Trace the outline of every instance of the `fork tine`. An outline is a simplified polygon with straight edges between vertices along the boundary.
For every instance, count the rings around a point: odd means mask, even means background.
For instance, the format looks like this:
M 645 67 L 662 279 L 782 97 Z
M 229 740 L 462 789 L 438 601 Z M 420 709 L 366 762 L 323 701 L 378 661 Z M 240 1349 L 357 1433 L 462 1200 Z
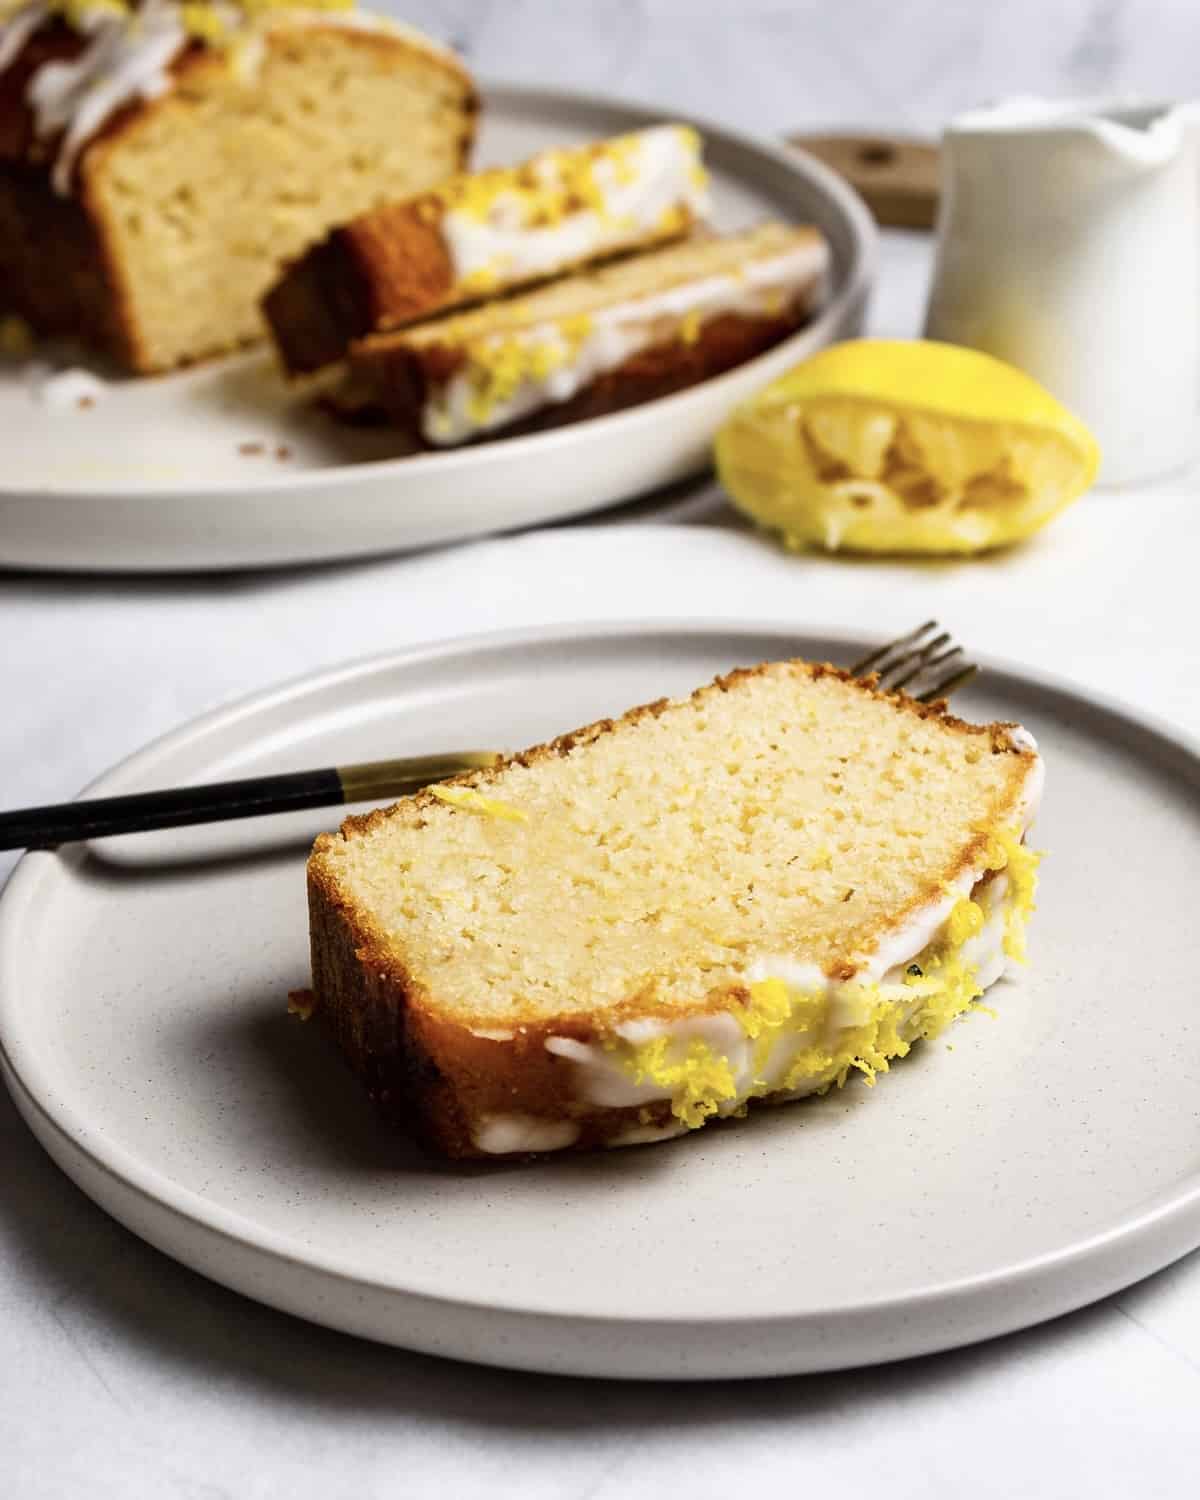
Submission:
M 940 698 L 948 697 L 954 692 L 976 676 L 980 669 L 976 664 L 966 663 L 941 681 L 917 695 L 917 700 L 924 703 L 931 703 Z
M 977 674 L 978 666 L 963 659 L 963 648 L 952 640 L 950 632 L 940 630 L 937 620 L 931 620 L 906 635 L 886 644 L 858 662 L 850 670 L 852 676 L 874 675 L 881 691 L 899 692 L 911 684 L 934 678 L 932 685 L 912 694 L 918 701 L 928 703 L 947 696 Z M 931 637 L 929 631 L 940 632 Z
M 926 646 L 922 651 L 901 659 L 883 675 L 882 683 L 888 691 L 898 691 L 925 671 L 960 653 L 962 648 L 951 643 L 949 632 L 943 632 Z M 948 650 L 940 650 L 949 644 Z
M 892 641 L 868 655 L 849 669 L 851 675 L 857 677 L 862 676 L 872 670 L 883 671 L 883 663 L 896 652 L 913 649 L 928 631 L 938 629 L 938 621 L 930 620 L 905 636 Z

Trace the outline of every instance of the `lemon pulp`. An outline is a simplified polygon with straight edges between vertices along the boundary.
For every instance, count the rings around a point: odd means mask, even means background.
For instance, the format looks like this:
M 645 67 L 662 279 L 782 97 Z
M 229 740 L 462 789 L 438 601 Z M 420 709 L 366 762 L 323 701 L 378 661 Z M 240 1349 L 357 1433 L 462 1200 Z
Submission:
M 717 466 L 722 481 L 738 507 L 794 545 L 877 552 L 967 553 L 1011 543 L 1036 531 L 1091 486 L 1098 466 L 1098 447 L 1085 425 L 1023 372 L 976 351 L 925 341 L 860 340 L 832 347 L 813 357 L 736 409 L 717 438 Z

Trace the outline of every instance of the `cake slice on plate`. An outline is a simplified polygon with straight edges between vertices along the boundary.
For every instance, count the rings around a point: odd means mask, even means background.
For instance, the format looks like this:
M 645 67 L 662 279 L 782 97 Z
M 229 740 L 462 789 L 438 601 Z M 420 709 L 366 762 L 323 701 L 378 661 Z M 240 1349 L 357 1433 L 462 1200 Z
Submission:
M 667 125 L 588 145 L 543 151 L 521 165 L 461 175 L 420 196 L 374 209 L 337 228 L 289 267 L 266 298 L 263 306 L 283 362 L 295 374 L 311 372 L 342 357 L 353 340 L 566 272 L 600 258 L 677 239 L 707 214 L 708 194 L 698 134 L 688 127 Z
M 771 223 L 727 238 L 698 238 L 564 278 L 527 294 L 363 341 L 351 347 L 347 403 L 380 409 L 418 441 L 443 446 L 595 416 L 685 388 L 760 353 L 801 327 L 818 301 L 829 262 L 827 245 L 816 229 Z
M 350 0 L 311 0 L 306 9 L 263 3 L 178 3 L 174 0 L 97 0 L 9 5 L 0 0 L 0 313 L 20 315 L 37 333 L 79 335 L 134 372 L 156 372 L 235 348 L 264 334 L 258 302 L 284 263 L 335 224 L 389 199 L 416 193 L 462 168 L 473 138 L 477 99 L 470 77 L 454 55 L 418 33 L 349 9 Z
M 732 673 L 683 700 L 652 703 L 375 812 L 318 839 L 308 867 L 314 1001 L 383 1113 L 408 1122 L 450 1156 L 491 1156 L 665 1140 L 761 1101 L 789 1099 L 840 1085 L 856 1070 L 870 1079 L 967 1010 L 1022 950 L 1037 861 L 1022 841 L 1039 797 L 1043 766 L 1030 736 L 1016 725 L 969 725 L 901 696 L 886 696 L 834 669 L 793 661 Z

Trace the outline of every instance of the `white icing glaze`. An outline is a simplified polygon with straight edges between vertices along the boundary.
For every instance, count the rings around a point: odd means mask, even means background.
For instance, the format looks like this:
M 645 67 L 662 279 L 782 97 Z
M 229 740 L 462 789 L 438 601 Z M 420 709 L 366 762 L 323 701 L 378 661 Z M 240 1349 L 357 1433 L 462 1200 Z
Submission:
M 106 382 L 88 371 L 76 368 L 58 370 L 37 363 L 29 372 L 29 385 L 32 394 L 37 401 L 53 409 L 62 410 L 78 406 L 82 403 L 93 403 L 103 397 L 108 388 Z
M 752 316 L 772 311 L 781 296 L 797 295 L 825 273 L 829 254 L 823 242 L 816 240 L 779 255 L 747 265 L 739 275 L 719 275 L 656 292 L 593 313 L 589 331 L 573 349 L 555 322 L 532 326 L 515 335 L 499 335 L 485 344 L 485 350 L 511 339 L 549 352 L 553 367 L 543 375 L 527 374 L 510 396 L 479 411 L 470 361 L 428 397 L 422 416 L 422 431 L 429 443 L 448 446 L 522 418 L 548 405 L 566 402 L 601 375 L 620 366 L 635 353 L 675 335 L 681 322 L 690 316 L 703 321 L 725 314 Z
M 41 0 L 18 9 L 6 20 L 0 23 L 0 71 L 6 69 L 19 55 L 33 35 L 51 17 L 49 7 Z
M 1039 810 L 1044 788 L 1045 764 L 1039 754 L 1026 780 L 1023 795 L 1021 821 L 1025 832 L 1031 828 Z M 1032 752 L 1037 756 L 1038 746 L 1035 737 L 1021 725 L 1014 725 L 1009 730 L 1009 739 L 1015 748 Z
M 100 10 L 85 13 L 81 24 L 91 39 L 75 60 L 46 63 L 33 74 L 27 94 L 37 136 L 43 138 L 63 133 L 52 172 L 52 184 L 59 194 L 68 193 L 74 165 L 82 148 L 119 109 L 133 102 L 158 98 L 171 88 L 169 67 L 188 40 L 177 5 L 170 0 L 144 0 L 133 23 L 127 17 Z
M 441 227 L 458 277 L 492 273 L 513 281 L 531 279 L 629 242 L 631 229 L 653 229 L 669 210 L 685 203 L 699 219 L 709 211 L 709 194 L 699 173 L 699 151 L 693 135 L 677 126 L 661 126 L 641 132 L 626 171 L 608 157 L 598 159 L 592 172 L 604 198 L 604 213 L 589 208 L 565 215 L 556 223 L 531 227 L 523 225 L 524 201 L 516 192 L 498 194 L 484 218 L 463 209 L 453 209 L 444 216 Z M 553 154 L 535 159 L 535 168 L 548 184 L 556 181 L 558 170 Z
M 573 1062 L 578 1092 L 591 1105 L 616 1108 L 639 1106 L 664 1099 L 663 1089 L 652 1081 L 635 1082 L 620 1062 L 618 1054 L 597 1043 L 587 1043 L 568 1038 L 550 1037 L 545 1042 L 546 1050 Z M 672 1037 L 672 1047 L 684 1052 L 691 1041 L 699 1040 L 729 1060 L 732 1071 L 740 1078 L 751 1066 L 751 1046 L 735 1016 L 725 1013 L 684 1017 L 676 1022 L 650 1017 L 617 1024 L 614 1030 L 621 1039 L 637 1045 L 664 1035 Z
M 486 1116 L 472 1133 L 476 1148 L 488 1154 L 502 1154 L 551 1151 L 565 1148 L 575 1143 L 579 1135 L 579 1126 L 571 1120 L 550 1120 L 519 1113 Z
M 682 1122 L 673 1120 L 668 1123 L 659 1125 L 653 1124 L 633 1126 L 620 1133 L 609 1138 L 604 1144 L 611 1147 L 629 1146 L 666 1141 L 687 1133 L 688 1127 Z
M 985 908 L 986 915 L 984 924 L 978 933 L 964 942 L 961 951 L 962 960 L 966 967 L 975 971 L 976 982 L 985 991 L 1007 972 L 1008 962 L 1005 946 L 1006 923 L 1009 882 L 1008 877 L 1002 873 L 995 876 L 989 886 Z
M 178 0 L 143 0 L 132 16 L 98 8 L 84 13 L 78 25 L 89 39 L 75 60 L 46 62 L 33 74 L 26 93 L 38 138 L 62 135 L 51 176 L 55 191 L 66 195 L 80 152 L 117 111 L 133 103 L 160 98 L 175 85 L 170 68 L 189 41 Z M 355 11 L 286 10 L 257 19 L 233 4 L 215 0 L 212 7 L 233 44 L 230 61 L 239 79 L 254 79 L 264 57 L 266 36 L 273 30 L 328 27 L 391 35 L 461 69 L 461 63 L 451 51 L 403 23 Z M 33 0 L 0 24 L 0 72 L 13 62 L 36 31 L 53 17 L 44 0 Z

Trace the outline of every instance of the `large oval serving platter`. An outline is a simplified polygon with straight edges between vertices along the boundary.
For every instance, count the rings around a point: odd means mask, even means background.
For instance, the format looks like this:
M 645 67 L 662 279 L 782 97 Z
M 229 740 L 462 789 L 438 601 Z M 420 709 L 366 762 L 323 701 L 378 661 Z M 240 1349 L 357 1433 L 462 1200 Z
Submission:
M 575 517 L 659 490 L 705 469 L 715 429 L 736 402 L 821 346 L 859 331 L 874 268 L 876 237 L 870 215 L 853 191 L 820 163 L 787 148 L 696 121 L 705 137 L 718 227 L 732 230 L 771 216 L 820 226 L 834 252 L 830 294 L 815 320 L 775 349 L 699 386 L 624 412 L 541 433 L 451 451 L 399 456 L 395 433 L 341 427 L 288 389 L 264 350 L 165 377 L 108 381 L 90 404 L 41 400 L 27 364 L 0 363 L 0 565 L 88 570 L 192 570 L 263 567 L 410 549 Z M 481 165 L 514 162 L 546 146 L 599 138 L 662 121 L 653 109 L 547 90 L 496 85 L 486 90 L 477 160 Z

